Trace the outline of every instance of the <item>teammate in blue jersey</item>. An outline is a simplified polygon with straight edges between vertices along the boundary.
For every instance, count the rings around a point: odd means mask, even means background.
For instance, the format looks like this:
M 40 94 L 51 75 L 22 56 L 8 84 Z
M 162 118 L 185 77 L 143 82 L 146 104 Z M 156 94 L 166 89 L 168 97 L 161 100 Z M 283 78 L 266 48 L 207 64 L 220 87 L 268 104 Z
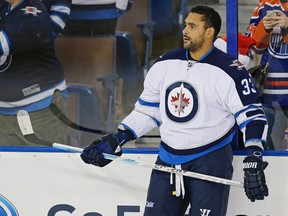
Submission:
M 232 178 L 233 170 L 232 165 L 233 153 L 230 144 L 235 133 L 235 123 L 239 126 L 244 135 L 245 147 L 249 153 L 244 160 L 244 183 L 246 196 L 252 201 L 264 199 L 268 194 L 268 190 L 263 172 L 267 165 L 262 159 L 262 152 L 267 130 L 266 118 L 260 104 L 257 99 L 257 93 L 245 68 L 238 60 L 214 47 L 213 43 L 221 27 L 221 18 L 215 10 L 206 6 L 193 7 L 185 20 L 185 27 L 183 31 L 183 48 L 175 49 L 160 56 L 150 69 L 144 81 L 144 89 L 135 105 L 135 109 L 120 123 L 118 133 L 106 135 L 85 148 L 81 156 L 82 160 L 86 163 L 102 167 L 111 162 L 103 158 L 103 153 L 121 155 L 121 147 L 128 141 L 142 136 L 155 127 L 159 127 L 161 138 L 158 157 L 156 163 L 163 165 L 228 179 Z M 189 216 L 201 215 L 213 215 L 222 216 L 226 215 L 229 192 L 229 186 L 153 170 L 151 175 L 144 216 L 173 216 L 184 215 L 187 208 L 190 203 Z
M 22 109 L 32 113 L 30 115 L 35 132 L 42 138 L 53 139 L 59 142 L 66 142 L 66 127 L 51 111 L 49 106 L 52 101 L 64 110 L 65 102 L 65 95 L 67 95 L 66 85 L 63 70 L 61 65 L 55 54 L 54 42 L 56 31 L 52 23 L 53 18 L 51 19 L 46 7 L 40 0 L 0 0 L 0 53 L 1 57 L 0 64 L 0 84 L 1 88 L 0 95 L 0 145 L 34 145 L 25 140 L 21 133 L 17 124 L 16 115 L 18 111 Z M 55 11 L 58 6 L 50 6 L 51 11 Z M 63 13 L 69 13 L 67 7 Z
M 268 121 L 269 128 L 267 138 L 267 148 L 274 151 L 275 147 L 271 135 L 273 129 L 280 130 L 283 135 L 283 141 L 284 139 L 284 132 L 286 127 L 279 126 L 273 127 L 275 122 L 276 110 L 282 110 L 285 117 L 288 118 L 288 43 L 288 4 L 287 0 L 266 0 L 259 4 L 253 13 L 247 32 L 247 34 L 256 40 L 257 42 L 254 47 L 255 53 L 262 54 L 261 63 L 264 66 L 271 57 L 269 64 L 267 78 L 264 87 L 263 93 L 261 96 L 261 102 Z

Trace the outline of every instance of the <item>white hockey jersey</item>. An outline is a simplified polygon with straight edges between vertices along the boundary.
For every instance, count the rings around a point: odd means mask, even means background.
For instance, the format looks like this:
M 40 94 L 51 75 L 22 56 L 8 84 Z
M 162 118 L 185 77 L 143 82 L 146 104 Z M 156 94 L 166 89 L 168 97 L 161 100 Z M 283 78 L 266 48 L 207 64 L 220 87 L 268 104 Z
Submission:
M 235 131 L 235 123 L 236 121 L 244 135 L 244 141 L 254 140 L 261 141 L 265 141 L 267 130 L 266 118 L 260 104 L 257 99 L 257 93 L 255 89 L 250 76 L 245 69 L 243 65 L 230 56 L 214 47 L 199 61 L 193 61 L 190 56 L 188 51 L 184 49 L 177 49 L 162 55 L 150 69 L 145 79 L 143 91 L 135 105 L 135 108 L 120 124 L 134 133 L 135 137 L 140 137 L 155 127 L 160 126 L 161 141 L 159 154 L 162 160 L 174 164 L 180 164 L 208 153 L 230 143 Z

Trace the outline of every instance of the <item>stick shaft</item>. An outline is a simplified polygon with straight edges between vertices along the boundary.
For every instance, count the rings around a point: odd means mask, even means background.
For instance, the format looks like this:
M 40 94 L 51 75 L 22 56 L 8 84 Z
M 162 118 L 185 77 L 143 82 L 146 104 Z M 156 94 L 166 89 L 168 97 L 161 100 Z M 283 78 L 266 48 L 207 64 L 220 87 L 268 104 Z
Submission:
M 132 159 L 130 158 L 126 158 L 122 156 L 121 157 L 109 154 L 104 153 L 105 160 L 106 159 L 113 160 L 124 163 L 132 165 L 136 165 L 161 171 L 165 172 L 174 173 L 180 173 L 184 176 L 186 176 L 217 183 L 233 186 L 239 187 L 243 188 L 243 184 L 240 182 L 234 181 L 227 179 L 220 178 L 208 175 L 183 170 L 171 167 L 155 164 L 151 164 L 137 160 Z M 57 143 L 53 143 L 55 144 L 51 145 L 55 148 L 64 150 L 74 152 L 82 153 L 84 149 L 80 148 L 66 145 Z

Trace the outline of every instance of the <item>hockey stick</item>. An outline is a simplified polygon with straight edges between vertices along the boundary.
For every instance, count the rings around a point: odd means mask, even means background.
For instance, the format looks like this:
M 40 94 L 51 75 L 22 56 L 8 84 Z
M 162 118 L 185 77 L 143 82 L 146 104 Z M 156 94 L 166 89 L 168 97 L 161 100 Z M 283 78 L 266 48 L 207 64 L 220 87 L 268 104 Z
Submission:
M 59 108 L 56 104 L 52 103 L 51 102 L 50 109 L 57 118 L 66 125 L 74 129 L 86 132 L 98 134 L 108 134 L 108 132 L 102 130 L 89 128 L 82 126 L 74 122 L 67 117 Z M 157 135 L 144 135 L 140 138 L 158 138 L 161 136 Z
M 173 174 L 179 173 L 185 176 L 199 179 L 203 180 L 222 184 L 227 185 L 239 187 L 243 188 L 243 183 L 213 176 L 198 173 L 179 169 L 171 167 L 156 164 L 152 164 L 133 159 L 121 156 L 121 157 L 109 154 L 103 153 L 105 159 L 114 160 L 123 163 L 140 166 L 157 170 L 170 173 L 175 173 Z M 34 143 L 53 147 L 55 148 L 72 152 L 81 153 L 83 152 L 83 149 L 78 147 L 70 146 L 63 144 L 45 141 L 38 138 L 34 132 L 28 112 L 22 110 L 17 113 L 17 118 L 20 129 L 24 137 L 29 141 Z
M 114 155 L 103 153 L 105 158 L 111 160 L 132 165 L 136 165 L 161 171 L 175 174 L 178 173 L 183 174 L 181 175 L 199 179 L 213 182 L 228 185 L 235 186 L 243 188 L 243 183 L 226 179 L 212 176 L 198 173 L 184 170 L 157 164 L 152 164 L 145 162 L 137 160 L 131 158 L 127 158 L 122 156 L 121 157 Z M 84 149 L 80 148 L 66 145 L 57 143 L 53 143 L 55 144 L 51 145 L 55 148 L 72 152 L 82 153 Z

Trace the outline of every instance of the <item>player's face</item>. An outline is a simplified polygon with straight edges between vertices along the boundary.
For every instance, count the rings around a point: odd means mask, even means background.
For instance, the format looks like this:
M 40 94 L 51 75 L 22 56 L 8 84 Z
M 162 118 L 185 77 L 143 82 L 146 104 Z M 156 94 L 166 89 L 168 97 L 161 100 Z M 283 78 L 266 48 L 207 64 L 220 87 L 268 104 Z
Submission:
M 185 20 L 185 27 L 182 32 L 183 34 L 183 46 L 184 48 L 193 52 L 198 51 L 202 48 L 205 41 L 205 34 L 206 30 L 204 27 L 204 21 L 202 21 L 202 15 L 194 13 L 189 13 L 189 14 Z

